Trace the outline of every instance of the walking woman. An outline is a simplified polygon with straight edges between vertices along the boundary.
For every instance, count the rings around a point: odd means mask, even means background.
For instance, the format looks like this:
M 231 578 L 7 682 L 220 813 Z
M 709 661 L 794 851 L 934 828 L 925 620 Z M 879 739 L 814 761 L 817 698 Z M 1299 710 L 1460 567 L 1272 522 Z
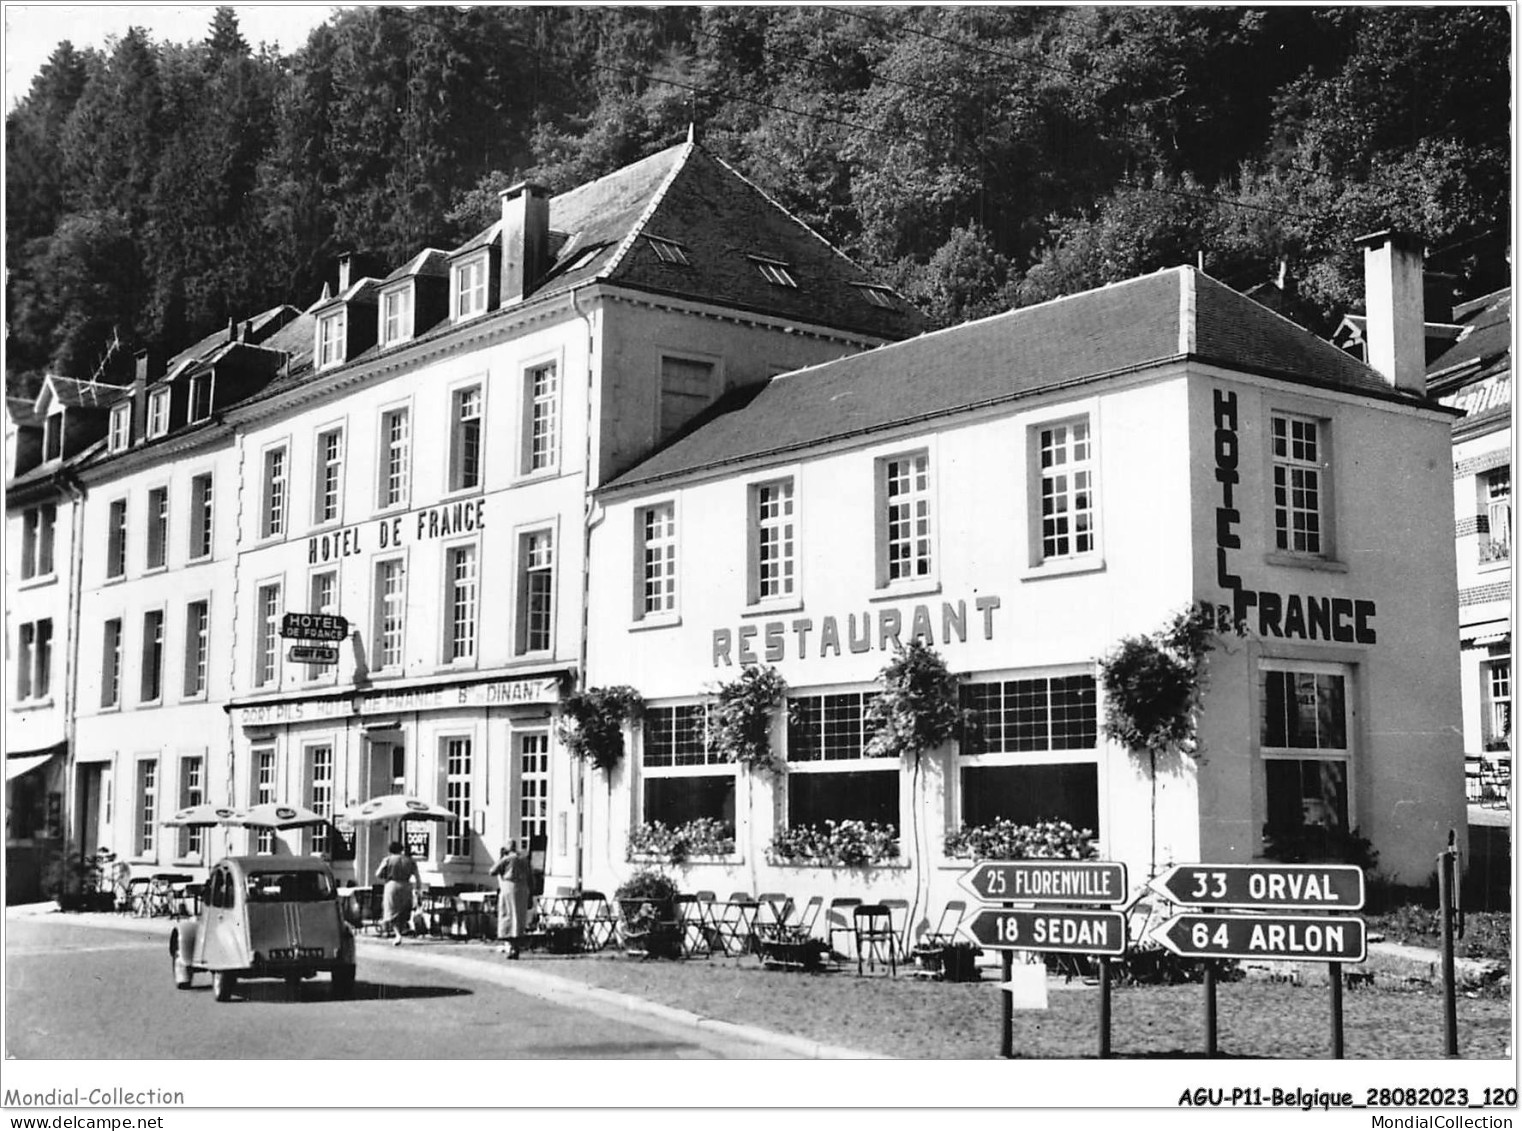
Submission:
M 385 881 L 383 896 L 383 919 L 391 925 L 394 933 L 393 946 L 399 946 L 413 906 L 413 886 L 421 887 L 419 870 L 414 858 L 404 853 L 401 841 L 392 841 L 388 846 L 388 853 L 376 871 L 376 878 Z
M 527 857 L 517 852 L 518 841 L 513 841 L 500 850 L 500 855 L 490 874 L 499 878 L 497 933 L 504 953 L 508 959 L 518 959 L 520 940 L 527 932 L 528 911 L 532 885 L 532 868 Z

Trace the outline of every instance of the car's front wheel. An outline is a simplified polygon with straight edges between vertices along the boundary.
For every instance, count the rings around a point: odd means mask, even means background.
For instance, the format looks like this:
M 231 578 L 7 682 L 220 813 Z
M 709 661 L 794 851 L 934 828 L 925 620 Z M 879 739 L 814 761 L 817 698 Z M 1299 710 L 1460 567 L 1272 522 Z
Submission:
M 212 977 L 213 987 L 215 999 L 219 1002 L 226 1002 L 232 997 L 237 981 L 236 974 L 229 971 L 214 971 Z
M 353 993 L 356 975 L 356 966 L 351 964 L 336 967 L 332 973 L 332 986 L 334 995 L 338 997 L 348 997 Z

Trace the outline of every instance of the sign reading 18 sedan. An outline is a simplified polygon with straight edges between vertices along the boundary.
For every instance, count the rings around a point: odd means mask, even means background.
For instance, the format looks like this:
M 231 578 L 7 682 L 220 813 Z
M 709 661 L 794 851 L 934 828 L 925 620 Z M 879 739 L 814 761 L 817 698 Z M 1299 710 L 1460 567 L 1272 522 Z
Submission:
M 1127 872 L 1124 863 L 1101 861 L 1070 861 L 1035 859 L 1012 861 L 983 861 L 958 878 L 958 883 L 985 901 L 998 902 L 1077 904 L 1119 904 L 1127 899 Z
M 1100 955 L 1119 955 L 1125 952 L 1127 942 L 1126 919 L 1122 912 L 1103 910 L 1058 909 L 1029 910 L 981 908 L 968 925 L 968 930 L 979 943 L 990 949 L 1013 949 Z
M 1358 910 L 1364 905 L 1364 872 L 1356 865 L 1220 864 L 1177 865 L 1148 883 L 1152 888 L 1175 903 L 1191 907 L 1254 910 Z

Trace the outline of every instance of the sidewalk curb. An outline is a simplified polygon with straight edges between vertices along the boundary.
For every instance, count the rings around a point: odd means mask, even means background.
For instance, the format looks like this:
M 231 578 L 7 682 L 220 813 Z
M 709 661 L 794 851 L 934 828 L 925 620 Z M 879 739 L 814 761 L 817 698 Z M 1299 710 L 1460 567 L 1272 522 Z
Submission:
M 821 1043 L 816 1040 L 698 1014 L 632 995 L 531 969 L 490 962 L 488 950 L 475 957 L 426 949 L 424 943 L 394 948 L 382 940 L 359 936 L 356 941 L 362 951 L 377 951 L 377 959 L 438 968 L 508 986 L 538 998 L 587 1001 L 773 1049 L 807 1059 L 891 1060 L 878 1053 Z M 125 914 L 76 912 L 58 920 L 73 925 L 134 931 L 143 934 L 161 934 L 166 940 L 173 920 L 146 920 Z M 44 903 L 5 908 L 5 919 L 40 919 L 57 913 L 55 904 Z

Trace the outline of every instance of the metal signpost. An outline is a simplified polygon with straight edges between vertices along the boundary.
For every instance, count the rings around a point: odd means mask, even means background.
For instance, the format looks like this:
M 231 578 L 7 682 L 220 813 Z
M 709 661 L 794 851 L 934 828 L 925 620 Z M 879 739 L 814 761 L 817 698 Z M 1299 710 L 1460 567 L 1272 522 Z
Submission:
M 1361 917 L 1329 915 L 1274 915 L 1282 911 L 1357 911 L 1365 902 L 1363 869 L 1350 865 L 1190 864 L 1174 866 L 1148 882 L 1153 890 L 1178 905 L 1201 909 L 1172 916 L 1149 932 L 1150 939 L 1181 957 L 1205 959 L 1206 1054 L 1216 1054 L 1215 959 L 1262 959 L 1327 962 L 1330 986 L 1333 1058 L 1343 1057 L 1342 962 L 1362 963 L 1366 956 L 1366 926 Z M 1221 909 L 1261 912 L 1257 914 L 1220 914 Z
M 1092 906 L 1125 903 L 1128 889 L 1126 865 L 1115 861 L 1030 860 L 981 862 L 957 878 L 959 884 L 984 902 L 998 902 L 1002 906 L 980 908 L 967 928 L 981 946 L 1002 951 L 1001 964 L 1004 979 L 1001 1044 L 1001 1056 L 1012 1057 L 1013 991 L 1008 987 L 1013 975 L 1012 952 L 1018 950 L 1094 955 L 1100 958 L 1099 1056 L 1106 1059 L 1110 1053 L 1110 969 L 1105 957 L 1123 955 L 1127 941 L 1126 917 L 1121 911 L 1093 910 Z M 1035 909 L 1015 908 L 1015 903 L 1037 905 Z M 1047 906 L 1054 905 L 1091 905 L 1079 908 Z

